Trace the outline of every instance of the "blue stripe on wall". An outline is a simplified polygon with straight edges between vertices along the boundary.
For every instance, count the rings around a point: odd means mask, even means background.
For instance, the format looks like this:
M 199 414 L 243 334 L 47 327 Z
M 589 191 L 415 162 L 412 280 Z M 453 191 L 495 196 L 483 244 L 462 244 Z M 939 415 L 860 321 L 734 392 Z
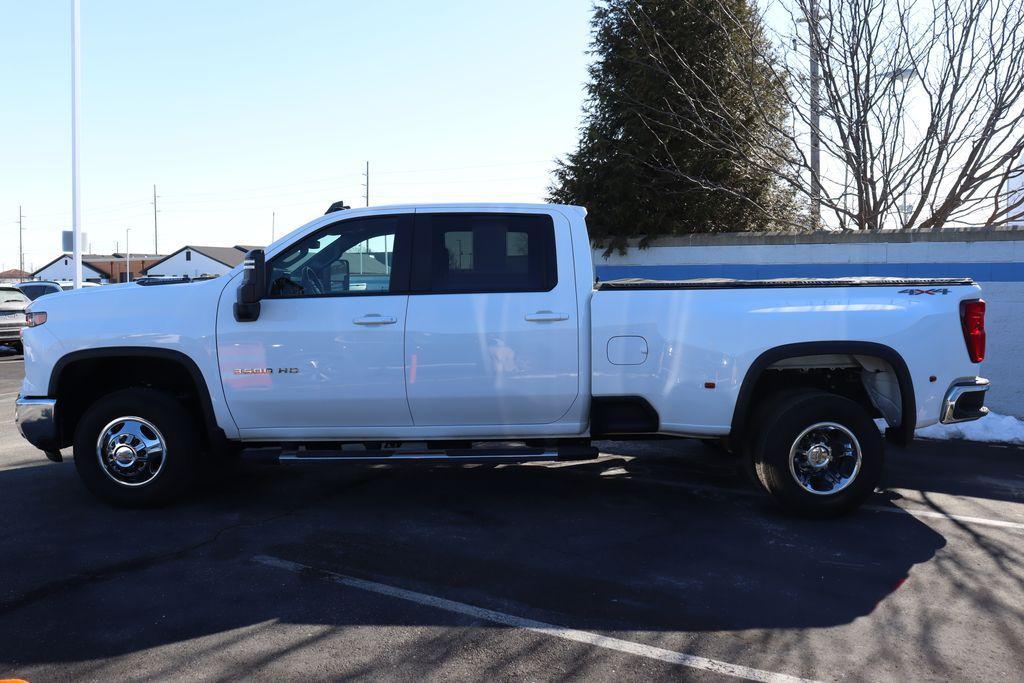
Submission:
M 1024 263 L 1003 262 L 973 263 L 896 263 L 774 264 L 629 265 L 622 266 L 601 265 L 599 261 L 595 268 L 601 281 L 622 278 L 642 278 L 658 280 L 701 278 L 764 279 L 775 278 L 881 276 L 904 277 L 969 277 L 979 282 L 1024 282 Z

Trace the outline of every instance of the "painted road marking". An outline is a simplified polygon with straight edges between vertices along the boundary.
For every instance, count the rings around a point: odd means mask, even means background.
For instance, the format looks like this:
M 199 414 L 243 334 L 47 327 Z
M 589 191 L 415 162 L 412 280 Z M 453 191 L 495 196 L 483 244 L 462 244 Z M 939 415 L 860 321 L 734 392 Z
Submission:
M 561 627 L 431 595 L 329 571 L 315 569 L 295 562 L 268 556 L 254 556 L 253 560 L 262 564 L 295 573 L 313 572 L 338 584 L 395 598 L 507 626 L 655 660 L 749 680 L 776 683 L 807 683 L 809 679 L 771 672 L 656 647 L 575 629 Z
M 896 507 L 892 508 L 870 505 L 864 505 L 863 509 L 871 511 L 895 513 L 904 513 L 923 518 L 935 518 L 972 524 L 1019 530 L 1024 530 L 1024 523 L 969 516 L 926 510 Z

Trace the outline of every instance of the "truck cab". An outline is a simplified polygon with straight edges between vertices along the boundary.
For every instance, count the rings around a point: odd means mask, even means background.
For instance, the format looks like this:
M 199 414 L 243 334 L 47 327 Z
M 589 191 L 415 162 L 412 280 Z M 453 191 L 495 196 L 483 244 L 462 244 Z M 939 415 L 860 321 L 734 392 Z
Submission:
M 235 316 L 235 297 L 221 296 L 217 320 L 218 371 L 237 434 L 244 439 L 428 438 L 578 436 L 586 429 L 589 390 L 587 309 L 593 278 L 586 233 L 576 234 L 567 208 L 461 207 L 439 206 L 335 213 L 301 237 L 267 250 L 265 257 L 266 283 L 257 316 Z

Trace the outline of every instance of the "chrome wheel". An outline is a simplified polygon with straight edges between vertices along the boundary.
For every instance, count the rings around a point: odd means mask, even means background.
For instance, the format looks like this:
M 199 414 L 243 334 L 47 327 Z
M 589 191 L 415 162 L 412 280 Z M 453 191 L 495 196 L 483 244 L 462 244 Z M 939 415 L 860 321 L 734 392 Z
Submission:
M 837 493 L 848 487 L 856 478 L 861 468 L 862 456 L 860 444 L 852 432 L 844 426 L 833 422 L 821 422 L 808 427 L 793 441 L 789 456 L 789 469 L 794 479 L 805 491 L 817 495 L 829 495 Z
M 114 419 L 101 431 L 97 444 L 96 452 L 102 469 L 107 476 L 120 485 L 132 487 L 141 486 L 150 482 L 158 476 L 164 465 L 166 448 L 163 436 L 152 423 L 140 417 L 128 416 Z

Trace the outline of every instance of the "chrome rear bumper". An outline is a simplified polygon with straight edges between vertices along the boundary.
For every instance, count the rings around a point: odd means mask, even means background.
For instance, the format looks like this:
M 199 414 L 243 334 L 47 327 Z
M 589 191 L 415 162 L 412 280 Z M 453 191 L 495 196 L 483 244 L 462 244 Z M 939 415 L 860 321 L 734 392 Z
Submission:
M 22 436 L 34 446 L 44 451 L 51 460 L 60 460 L 60 448 L 58 428 L 55 414 L 56 400 L 51 398 L 24 398 L 19 396 L 16 400 L 15 420 Z
M 989 380 L 979 377 L 968 381 L 961 381 L 952 385 L 948 391 L 944 400 L 940 421 L 945 424 L 969 421 L 978 419 L 988 414 L 989 410 L 983 405 L 985 394 L 989 388 Z

